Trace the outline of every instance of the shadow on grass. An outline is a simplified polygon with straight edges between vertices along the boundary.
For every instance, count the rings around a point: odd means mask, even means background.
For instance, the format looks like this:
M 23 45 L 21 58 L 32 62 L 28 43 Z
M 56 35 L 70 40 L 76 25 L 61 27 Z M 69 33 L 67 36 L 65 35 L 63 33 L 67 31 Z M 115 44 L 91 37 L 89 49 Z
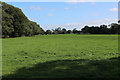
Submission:
M 96 78 L 102 78 L 106 79 L 113 80 L 113 78 L 117 79 L 120 78 L 119 75 L 120 74 L 119 67 L 119 61 L 120 57 L 116 58 L 114 58 L 103 60 L 88 60 L 84 59 L 76 60 L 60 60 L 48 62 L 43 63 L 39 63 L 30 68 L 24 67 L 17 70 L 14 74 L 6 75 L 3 76 L 4 79 L 9 78 L 14 78 L 14 80 L 18 78 L 34 78 L 32 79 L 37 78 L 83 78 L 85 79 L 90 78 L 90 79 L 94 78 L 98 79 Z

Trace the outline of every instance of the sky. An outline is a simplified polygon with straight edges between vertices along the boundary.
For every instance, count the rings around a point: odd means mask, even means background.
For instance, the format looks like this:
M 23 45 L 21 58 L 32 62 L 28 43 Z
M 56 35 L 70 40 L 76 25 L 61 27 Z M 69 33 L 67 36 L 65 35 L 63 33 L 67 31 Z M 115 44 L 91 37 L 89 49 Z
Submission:
M 22 9 L 23 13 L 32 21 L 34 21 L 38 23 L 42 28 L 46 30 L 50 29 L 54 29 L 58 27 L 69 29 L 73 29 L 75 28 L 80 29 L 84 27 L 86 25 L 93 26 L 91 25 L 98 26 L 96 25 L 106 24 L 117 23 L 118 15 L 118 2 L 7 2 L 7 3 L 19 8 Z
M 2 0 L 0 1 L 11 2 L 118 2 L 120 0 Z

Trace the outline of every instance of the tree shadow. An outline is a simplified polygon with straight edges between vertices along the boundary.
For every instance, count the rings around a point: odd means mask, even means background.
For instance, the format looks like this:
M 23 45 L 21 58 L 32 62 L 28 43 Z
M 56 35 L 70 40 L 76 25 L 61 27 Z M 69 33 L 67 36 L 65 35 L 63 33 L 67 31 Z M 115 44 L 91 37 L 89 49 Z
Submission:
M 119 65 L 120 60 L 119 62 L 120 57 L 116 58 L 114 58 L 103 60 L 89 60 L 85 59 L 73 60 L 60 60 L 47 62 L 43 63 L 39 63 L 30 68 L 24 67 L 17 70 L 14 74 L 6 75 L 3 76 L 3 79 L 12 78 L 14 78 L 14 80 L 18 78 L 27 78 L 25 79 L 30 78 L 85 78 L 83 79 L 90 78 L 102 78 L 106 79 L 105 78 L 110 80 L 111 79 L 115 78 L 116 79 L 120 78 L 119 76 L 120 72 Z

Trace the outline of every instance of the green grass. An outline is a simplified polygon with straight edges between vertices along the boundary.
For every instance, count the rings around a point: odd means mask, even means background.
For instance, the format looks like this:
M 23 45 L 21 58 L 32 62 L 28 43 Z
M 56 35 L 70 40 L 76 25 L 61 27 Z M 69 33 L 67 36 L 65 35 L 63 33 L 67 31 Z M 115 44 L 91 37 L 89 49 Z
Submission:
M 2 40 L 3 44 L 2 46 L 3 70 L 3 77 L 7 78 L 11 77 L 14 78 L 20 78 L 20 77 L 24 78 L 28 77 L 31 78 L 63 78 L 67 77 L 72 78 L 87 78 L 85 77 L 91 78 L 95 77 L 96 78 L 113 78 L 117 77 L 118 79 L 118 65 L 117 67 L 118 62 L 118 58 L 117 58 L 119 54 L 118 51 L 118 35 L 78 35 L 70 34 L 66 34 L 64 35 L 39 35 L 32 37 L 11 38 L 7 38 Z

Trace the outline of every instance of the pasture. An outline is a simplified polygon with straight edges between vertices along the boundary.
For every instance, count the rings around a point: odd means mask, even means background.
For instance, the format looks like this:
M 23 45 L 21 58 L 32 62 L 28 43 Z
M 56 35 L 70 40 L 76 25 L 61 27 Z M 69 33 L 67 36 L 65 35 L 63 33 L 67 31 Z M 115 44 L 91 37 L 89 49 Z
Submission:
M 2 40 L 3 45 L 2 46 L 2 68 L 3 78 L 117 78 L 119 77 L 118 73 L 118 54 L 119 56 L 118 49 L 118 35 L 87 35 L 67 34 L 59 35 L 39 35 L 31 37 L 8 38 Z

